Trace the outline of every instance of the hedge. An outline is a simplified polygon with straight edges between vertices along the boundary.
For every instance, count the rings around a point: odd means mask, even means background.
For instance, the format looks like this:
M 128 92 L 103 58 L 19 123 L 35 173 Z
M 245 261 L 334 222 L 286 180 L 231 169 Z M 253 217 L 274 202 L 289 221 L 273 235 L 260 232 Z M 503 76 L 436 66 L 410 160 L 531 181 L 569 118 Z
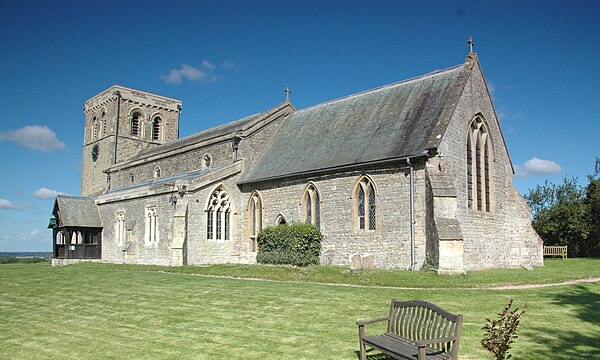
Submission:
M 319 230 L 314 226 L 310 224 L 298 223 L 287 225 L 279 225 L 272 227 L 267 227 L 260 232 L 257 238 L 258 247 L 257 262 L 263 264 L 274 264 L 278 265 L 285 264 L 299 266 L 317 265 L 320 263 L 321 243 L 323 237 Z

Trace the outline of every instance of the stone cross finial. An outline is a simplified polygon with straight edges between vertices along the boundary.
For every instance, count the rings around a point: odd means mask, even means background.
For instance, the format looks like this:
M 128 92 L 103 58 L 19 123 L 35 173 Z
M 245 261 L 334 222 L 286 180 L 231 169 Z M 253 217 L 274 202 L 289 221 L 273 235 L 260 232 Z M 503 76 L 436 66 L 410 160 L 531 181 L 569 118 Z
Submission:
M 285 87 L 284 91 L 286 94 L 286 101 L 289 101 L 289 95 L 291 94 L 291 90 L 286 86 L 286 89 Z
M 469 36 L 468 42 L 470 51 L 469 54 L 473 54 L 473 47 L 474 43 L 471 36 Z

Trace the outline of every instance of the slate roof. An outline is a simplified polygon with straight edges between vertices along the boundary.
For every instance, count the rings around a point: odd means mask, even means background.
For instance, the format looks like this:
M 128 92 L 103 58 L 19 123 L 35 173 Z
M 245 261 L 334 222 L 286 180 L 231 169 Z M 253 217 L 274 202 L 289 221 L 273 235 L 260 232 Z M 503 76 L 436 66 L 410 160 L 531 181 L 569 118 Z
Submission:
M 286 103 L 282 103 L 271 109 L 258 113 L 218 126 L 202 131 L 180 139 L 162 144 L 140 152 L 124 162 L 131 162 L 140 159 L 146 158 L 173 150 L 183 148 L 217 137 L 243 131 L 246 128 L 251 125 L 256 121 L 260 119 L 265 115 L 274 111 L 281 107 L 286 105 Z
M 60 226 L 67 227 L 90 227 L 99 228 L 103 227 L 95 201 L 91 198 L 71 196 L 61 195 L 57 195 L 54 210 L 55 215 L 59 210 L 59 216 Z
M 462 64 L 453 67 L 321 104 L 297 111 L 283 124 L 279 132 L 255 164 L 239 183 L 248 183 L 345 167 L 423 155 L 436 137 L 434 131 L 444 131 L 457 99 L 464 86 L 466 65 Z

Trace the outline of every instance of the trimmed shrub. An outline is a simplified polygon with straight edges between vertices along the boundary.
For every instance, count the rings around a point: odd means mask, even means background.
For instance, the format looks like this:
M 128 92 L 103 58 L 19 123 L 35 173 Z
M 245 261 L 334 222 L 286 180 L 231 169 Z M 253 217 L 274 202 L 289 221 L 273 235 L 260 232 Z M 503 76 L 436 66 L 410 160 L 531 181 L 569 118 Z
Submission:
M 259 234 L 257 238 L 258 249 L 257 258 L 257 262 L 262 264 L 289 265 L 302 266 L 317 265 L 320 263 L 321 243 L 323 237 L 319 230 L 314 226 L 310 224 L 298 223 L 299 224 L 281 225 L 265 228 Z

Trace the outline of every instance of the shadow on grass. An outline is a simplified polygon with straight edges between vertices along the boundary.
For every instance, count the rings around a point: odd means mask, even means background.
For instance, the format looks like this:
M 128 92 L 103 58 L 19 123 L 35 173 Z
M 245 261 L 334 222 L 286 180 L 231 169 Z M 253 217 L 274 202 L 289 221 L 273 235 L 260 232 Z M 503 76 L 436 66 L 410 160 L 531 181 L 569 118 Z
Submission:
M 575 324 L 564 323 L 564 326 L 560 328 L 535 328 L 534 334 L 528 335 L 538 344 L 543 344 L 541 358 L 552 359 L 572 359 L 576 358 L 595 359 L 600 358 L 600 334 L 593 334 L 576 331 L 581 327 Z M 555 305 L 573 308 L 574 316 L 580 321 L 597 325 L 600 324 L 600 294 L 594 292 L 584 286 L 576 286 L 576 287 L 564 289 L 564 292 L 552 295 L 552 301 Z
M 367 349 L 366 356 L 367 360 L 392 360 L 393 358 L 374 349 Z M 355 353 L 357 357 L 357 359 L 360 359 L 360 351 L 355 351 Z

